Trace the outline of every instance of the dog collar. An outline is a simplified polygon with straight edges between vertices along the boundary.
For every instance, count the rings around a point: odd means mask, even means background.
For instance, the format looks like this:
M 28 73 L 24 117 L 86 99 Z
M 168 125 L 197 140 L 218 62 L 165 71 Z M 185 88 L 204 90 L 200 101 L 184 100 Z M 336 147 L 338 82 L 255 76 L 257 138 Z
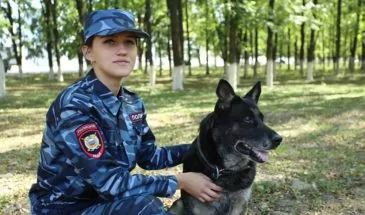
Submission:
M 211 178 L 215 180 L 219 178 L 220 176 L 224 175 L 228 175 L 233 173 L 234 171 L 227 169 L 220 168 L 216 165 L 211 164 L 204 155 L 200 144 L 200 139 L 199 136 L 196 140 L 196 145 L 198 153 L 198 156 L 202 162 L 206 164 L 207 168 L 208 166 L 210 170 L 205 173 Z

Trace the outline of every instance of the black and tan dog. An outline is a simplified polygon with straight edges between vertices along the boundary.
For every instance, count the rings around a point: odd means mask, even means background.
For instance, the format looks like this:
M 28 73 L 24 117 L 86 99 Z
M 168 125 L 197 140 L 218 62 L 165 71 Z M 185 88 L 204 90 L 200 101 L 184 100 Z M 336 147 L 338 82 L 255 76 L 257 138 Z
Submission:
M 236 215 L 246 214 L 248 202 L 251 194 L 251 189 L 256 173 L 256 163 L 262 163 L 268 160 L 268 151 L 276 148 L 282 142 L 282 137 L 263 123 L 264 117 L 257 105 L 261 91 L 261 85 L 259 81 L 244 97 L 237 96 L 229 83 L 224 80 L 220 80 L 216 92 L 218 99 L 213 112 L 207 115 L 200 124 L 200 132 L 198 137 L 194 141 L 191 149 L 188 153 L 183 165 L 183 172 L 197 172 L 204 173 L 225 190 L 221 195 L 219 200 L 208 203 L 202 203 L 187 193 L 182 190 L 181 198 L 174 203 L 170 210 L 174 214 L 217 215 L 225 214 Z

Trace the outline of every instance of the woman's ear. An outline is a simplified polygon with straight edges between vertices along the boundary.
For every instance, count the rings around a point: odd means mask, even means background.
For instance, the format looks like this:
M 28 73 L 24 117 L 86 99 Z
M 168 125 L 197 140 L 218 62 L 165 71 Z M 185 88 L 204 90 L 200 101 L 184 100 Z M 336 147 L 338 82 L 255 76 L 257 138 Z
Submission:
M 88 45 L 84 45 L 80 48 L 82 48 L 82 51 L 85 58 L 91 62 L 93 61 L 93 57 L 91 47 L 87 46 Z

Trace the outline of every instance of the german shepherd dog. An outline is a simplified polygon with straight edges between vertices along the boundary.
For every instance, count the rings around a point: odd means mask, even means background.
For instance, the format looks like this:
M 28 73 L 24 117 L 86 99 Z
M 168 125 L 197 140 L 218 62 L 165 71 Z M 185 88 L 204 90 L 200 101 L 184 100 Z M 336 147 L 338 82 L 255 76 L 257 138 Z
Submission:
M 251 189 L 256 173 L 256 163 L 265 163 L 268 159 L 268 151 L 276 148 L 282 142 L 282 137 L 273 130 L 263 123 L 264 117 L 260 111 L 257 104 L 261 93 L 261 83 L 257 82 L 249 92 L 245 96 L 241 97 L 237 96 L 229 83 L 224 80 L 220 80 L 216 92 L 218 98 L 213 112 L 207 115 L 201 122 L 199 135 L 194 141 L 190 150 L 184 160 L 183 165 L 183 172 L 199 172 L 204 174 L 211 178 L 215 183 L 225 189 L 220 199 L 209 203 L 203 203 L 193 197 L 184 191 L 181 192 L 181 198 L 174 202 L 169 211 L 174 214 L 216 215 L 229 214 L 231 215 L 246 214 L 248 203 L 251 193 Z

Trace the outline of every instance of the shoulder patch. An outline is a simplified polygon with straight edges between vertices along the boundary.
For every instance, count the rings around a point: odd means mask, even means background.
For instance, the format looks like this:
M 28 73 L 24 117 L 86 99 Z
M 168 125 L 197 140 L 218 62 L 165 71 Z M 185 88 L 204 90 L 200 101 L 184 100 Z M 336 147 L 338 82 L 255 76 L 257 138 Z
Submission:
M 75 132 L 80 146 L 83 151 L 88 157 L 97 159 L 101 157 L 103 155 L 104 151 L 104 143 L 100 131 L 95 123 L 90 123 L 82 125 L 78 128 L 77 128 Z
M 132 122 L 138 122 L 142 121 L 143 117 L 143 112 L 136 112 L 129 114 L 129 116 Z

